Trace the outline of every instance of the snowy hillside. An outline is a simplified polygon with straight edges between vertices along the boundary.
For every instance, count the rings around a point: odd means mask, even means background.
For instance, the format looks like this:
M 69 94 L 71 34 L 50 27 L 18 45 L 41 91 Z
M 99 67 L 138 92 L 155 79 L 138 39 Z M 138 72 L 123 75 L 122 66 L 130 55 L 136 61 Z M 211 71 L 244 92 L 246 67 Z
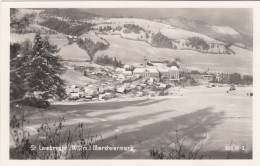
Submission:
M 214 26 L 211 27 L 213 31 L 214 30 L 216 32 L 224 34 L 236 35 L 239 33 L 233 29 L 229 27 Z
M 209 42 L 210 43 L 222 43 L 222 42 L 215 40 L 206 36 L 205 35 L 189 31 L 172 26 L 166 24 L 148 20 L 135 18 L 114 18 L 110 19 L 104 19 L 102 23 L 101 19 L 97 20 L 99 21 L 91 20 L 91 22 L 97 24 L 98 25 L 94 26 L 96 28 L 108 26 L 112 26 L 110 27 L 115 28 L 118 26 L 124 27 L 124 24 L 133 24 L 137 25 L 141 27 L 146 31 L 154 34 L 160 32 L 171 38 L 176 39 L 186 39 L 189 37 L 200 37 Z M 141 38 L 140 35 L 135 37 L 137 38 L 137 37 Z M 120 34 L 124 35 L 123 33 Z
M 154 21 L 162 23 L 183 29 L 187 30 L 188 31 L 196 32 L 207 36 L 214 39 L 228 43 L 236 44 L 237 43 L 242 43 L 243 47 L 245 48 L 252 49 L 253 47 L 253 37 L 252 35 L 241 32 L 238 31 L 231 27 L 223 26 L 218 26 L 209 24 L 203 21 L 197 20 L 192 20 L 185 17 L 172 17 L 174 18 L 154 19 Z M 238 45 L 236 46 L 240 46 L 242 45 Z
M 206 70 L 209 67 L 215 70 L 223 70 L 233 72 L 238 72 L 252 74 L 252 51 L 243 48 L 244 44 L 240 39 L 235 44 L 237 45 L 229 45 L 228 49 L 230 49 L 231 54 L 228 52 L 225 42 L 210 37 L 204 33 L 210 28 L 211 29 L 210 33 L 223 37 L 222 35 L 240 36 L 239 32 L 229 27 L 212 26 L 203 22 L 192 21 L 185 19 L 181 20 L 171 19 L 151 20 L 135 18 L 106 18 L 94 16 L 90 19 L 86 19 L 76 22 L 72 22 L 59 16 L 59 20 L 62 20 L 72 27 L 76 27 L 82 23 L 87 23 L 92 25 L 91 29 L 82 33 L 78 38 L 85 39 L 89 39 L 95 43 L 100 42 L 108 45 L 108 49 L 101 51 L 97 51 L 94 59 L 102 55 L 107 55 L 110 57 L 115 57 L 125 63 L 140 63 L 145 55 L 150 60 L 161 60 L 176 57 L 183 59 L 185 68 Z M 27 28 L 32 32 L 23 34 L 11 33 L 11 42 L 21 42 L 27 39 L 33 40 L 35 33 L 33 32 L 41 32 L 43 36 L 49 36 L 51 43 L 56 44 L 60 50 L 59 54 L 65 59 L 82 59 L 86 60 L 89 59 L 87 52 L 79 47 L 76 42 L 69 44 L 66 34 L 62 33 L 50 28 L 41 26 L 38 22 L 35 22 Z M 171 47 L 158 46 L 153 43 L 155 40 L 161 42 L 162 38 L 156 39 L 155 37 L 158 33 L 161 38 L 162 36 L 165 43 L 170 43 Z M 206 49 L 202 49 L 201 45 L 193 47 L 192 43 L 189 43 L 194 40 L 200 42 L 202 41 Z M 201 33 L 187 29 L 200 29 Z M 48 19 L 48 17 L 40 17 L 38 12 L 39 21 L 41 19 Z M 230 69 L 230 63 L 234 64 Z

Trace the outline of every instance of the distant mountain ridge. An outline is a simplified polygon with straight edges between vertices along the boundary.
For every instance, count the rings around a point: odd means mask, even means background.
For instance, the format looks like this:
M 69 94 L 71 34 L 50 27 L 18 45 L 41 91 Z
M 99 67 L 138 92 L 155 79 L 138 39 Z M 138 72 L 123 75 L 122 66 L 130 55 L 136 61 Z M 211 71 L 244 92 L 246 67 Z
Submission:
M 242 47 L 249 49 L 253 49 L 253 36 L 239 31 L 232 28 L 233 27 L 220 26 L 212 25 L 206 22 L 199 20 L 192 20 L 182 16 L 177 16 L 179 17 L 170 18 L 152 19 L 155 21 L 167 24 L 176 27 L 190 31 L 200 33 L 212 38 L 223 42 L 232 44 L 237 46 Z

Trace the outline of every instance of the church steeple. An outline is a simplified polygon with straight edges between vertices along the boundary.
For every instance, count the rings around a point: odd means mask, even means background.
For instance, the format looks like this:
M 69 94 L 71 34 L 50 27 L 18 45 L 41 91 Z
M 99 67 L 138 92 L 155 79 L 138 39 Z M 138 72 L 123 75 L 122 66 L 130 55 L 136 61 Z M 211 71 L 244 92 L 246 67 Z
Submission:
M 145 55 L 143 61 L 143 66 L 146 67 L 147 65 L 147 59 Z

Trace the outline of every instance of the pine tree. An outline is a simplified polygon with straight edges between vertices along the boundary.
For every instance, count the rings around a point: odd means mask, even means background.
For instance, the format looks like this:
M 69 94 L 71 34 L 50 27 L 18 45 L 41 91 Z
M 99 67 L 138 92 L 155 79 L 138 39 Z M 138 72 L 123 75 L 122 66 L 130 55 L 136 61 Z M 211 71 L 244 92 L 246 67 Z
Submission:
M 26 73 L 22 72 L 22 62 L 24 62 L 25 63 L 27 59 L 26 58 L 21 56 L 22 55 L 18 53 L 21 49 L 21 45 L 17 43 L 13 43 L 15 44 L 11 44 L 10 49 L 10 68 L 11 66 L 10 75 L 10 100 L 13 101 L 23 97 L 25 95 L 26 91 L 24 87 L 24 85 L 22 81 L 25 76 L 25 74 Z
M 11 57 L 16 57 L 11 59 L 11 100 L 15 99 L 24 104 L 31 105 L 38 107 L 45 107 L 49 105 L 48 99 L 55 98 L 64 98 L 66 95 L 64 87 L 64 82 L 59 76 L 63 71 L 63 67 L 59 60 L 58 56 L 53 55 L 59 51 L 56 46 L 49 43 L 48 38 L 43 38 L 40 34 L 36 34 L 33 45 L 30 48 L 30 44 L 28 43 L 23 44 L 19 56 L 11 52 Z M 12 93 L 16 89 L 17 89 L 24 93 L 20 93 L 20 98 L 14 97 Z M 22 86 L 19 89 L 19 85 Z

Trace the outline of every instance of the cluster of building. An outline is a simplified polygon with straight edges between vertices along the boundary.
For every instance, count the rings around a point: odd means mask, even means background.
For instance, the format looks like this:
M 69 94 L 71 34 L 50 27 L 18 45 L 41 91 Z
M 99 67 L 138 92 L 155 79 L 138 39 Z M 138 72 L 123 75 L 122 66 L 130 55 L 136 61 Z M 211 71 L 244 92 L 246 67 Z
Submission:
M 127 65 L 126 64 L 124 68 L 117 68 L 116 71 L 117 74 L 122 74 L 126 76 L 132 75 L 135 76 L 139 77 L 140 76 L 144 78 L 160 78 L 167 79 L 175 81 L 179 81 L 180 79 L 180 74 L 179 69 L 175 66 L 168 67 L 164 62 L 157 61 L 153 61 L 149 62 L 149 66 L 148 64 L 147 66 L 148 62 L 146 58 L 144 58 L 144 62 L 141 64 L 135 64 L 133 65 L 134 69 L 133 71 L 130 70 L 131 66 Z
M 78 37 L 76 36 L 74 36 L 68 35 L 67 38 L 69 42 L 77 42 Z

